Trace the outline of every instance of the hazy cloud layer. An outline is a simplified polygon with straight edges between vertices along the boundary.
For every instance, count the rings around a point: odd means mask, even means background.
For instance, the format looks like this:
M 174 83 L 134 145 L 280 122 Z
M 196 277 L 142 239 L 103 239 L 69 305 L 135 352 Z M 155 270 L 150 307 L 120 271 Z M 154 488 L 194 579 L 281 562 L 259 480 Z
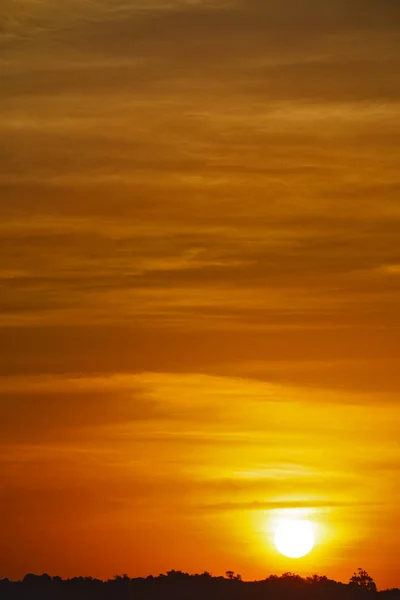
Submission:
M 0 398 L 1 448 L 0 457 L 2 531 L 8 550 L 3 563 L 15 575 L 25 568 L 17 542 L 24 540 L 27 559 L 34 571 L 49 563 L 59 572 L 86 569 L 108 573 L 127 552 L 133 552 L 140 537 L 142 550 L 135 563 L 139 573 L 151 567 L 151 561 L 163 570 L 166 558 L 154 555 L 154 531 L 164 535 L 167 554 L 179 538 L 178 548 L 196 543 L 198 548 L 185 558 L 181 549 L 178 558 L 189 568 L 207 556 L 219 570 L 227 556 L 246 561 L 246 552 L 260 552 L 251 569 L 262 569 L 265 550 L 273 561 L 268 540 L 276 518 L 286 514 L 311 515 L 318 528 L 347 548 L 333 568 L 348 568 L 348 561 L 360 556 L 360 548 L 347 538 L 368 540 L 375 522 L 386 539 L 391 533 L 386 511 L 395 513 L 400 491 L 395 485 L 398 457 L 397 428 L 391 407 L 372 403 L 366 411 L 361 405 L 364 396 L 341 391 L 303 390 L 235 378 L 147 373 L 135 376 L 121 375 L 105 378 L 21 377 L 3 378 Z M 81 556 L 71 535 L 79 535 L 88 530 L 95 540 L 109 540 L 103 548 Z M 65 546 L 53 553 L 54 535 L 63 540 Z M 218 556 L 228 539 L 235 549 Z M 247 543 L 244 549 L 238 541 L 245 536 Z M 69 548 L 74 548 L 73 558 L 68 558 Z M 322 551 L 318 564 L 325 565 Z M 209 547 L 210 538 L 214 540 L 215 549 Z M 375 480 L 379 471 L 379 490 Z M 120 549 L 115 557 L 114 544 Z M 28 551 L 32 543 L 36 553 Z
M 394 586 L 384 567 L 399 553 L 390 537 L 398 522 L 398 438 L 400 255 L 400 150 L 400 6 L 398 0 L 303 0 L 154 0 L 110 1 L 6 0 L 1 6 L 0 217 L 0 412 L 2 511 L 9 552 L 0 558 L 13 575 L 29 570 L 105 576 L 133 569 L 126 556 L 142 554 L 137 574 L 174 567 L 190 570 L 213 568 L 217 574 L 231 567 L 251 576 L 265 576 L 265 563 L 293 570 L 265 551 L 271 515 L 286 509 L 311 510 L 330 546 L 318 554 L 320 569 L 338 579 L 345 565 L 378 552 L 377 577 Z M 324 533 L 324 513 L 329 512 L 331 529 Z M 76 535 L 81 536 L 81 554 L 76 551 Z M 157 557 L 150 551 L 165 540 Z

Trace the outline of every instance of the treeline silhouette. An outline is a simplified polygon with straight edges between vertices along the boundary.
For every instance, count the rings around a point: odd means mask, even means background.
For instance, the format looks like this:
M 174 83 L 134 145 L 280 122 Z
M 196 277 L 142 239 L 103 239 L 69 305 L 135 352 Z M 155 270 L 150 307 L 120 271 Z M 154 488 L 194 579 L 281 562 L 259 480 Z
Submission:
M 27 574 L 21 581 L 0 580 L 0 600 L 226 600 L 307 600 L 355 600 L 372 598 L 400 600 L 400 589 L 377 591 L 375 583 L 366 571 L 359 569 L 346 584 L 316 575 L 304 578 L 292 573 L 286 573 L 281 576 L 272 575 L 261 581 L 242 581 L 241 575 L 228 570 L 225 577 L 214 577 L 208 572 L 193 575 L 173 570 L 155 577 L 151 576 L 144 578 L 131 578 L 127 575 L 118 575 L 109 581 L 104 581 L 90 577 L 76 577 L 64 580 L 56 576 Z

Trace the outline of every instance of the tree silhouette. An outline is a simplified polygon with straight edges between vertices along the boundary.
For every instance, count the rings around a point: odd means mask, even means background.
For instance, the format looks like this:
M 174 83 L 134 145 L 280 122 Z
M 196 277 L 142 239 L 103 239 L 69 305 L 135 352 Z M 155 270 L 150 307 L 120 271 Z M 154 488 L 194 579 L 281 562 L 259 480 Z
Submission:
M 358 568 L 358 573 L 354 573 L 350 580 L 350 584 L 358 586 L 358 587 L 372 592 L 376 592 L 377 588 L 375 583 L 373 579 L 364 569 Z
M 350 579 L 347 584 L 335 581 L 319 575 L 314 575 L 304 578 L 295 573 L 287 572 L 282 575 L 271 575 L 259 581 L 242 581 L 241 576 L 230 570 L 226 572 L 225 577 L 215 576 L 208 572 L 192 574 L 175 570 L 155 576 L 132 578 L 123 573 L 107 581 L 98 580 L 91 577 L 74 577 L 70 579 L 63 579 L 46 575 L 27 574 L 22 581 L 16 582 L 0 578 L 0 600 L 283 600 L 359 600 L 368 598 L 372 595 L 379 600 L 400 600 L 400 590 L 396 588 L 378 592 L 372 577 L 364 570 L 360 568 Z

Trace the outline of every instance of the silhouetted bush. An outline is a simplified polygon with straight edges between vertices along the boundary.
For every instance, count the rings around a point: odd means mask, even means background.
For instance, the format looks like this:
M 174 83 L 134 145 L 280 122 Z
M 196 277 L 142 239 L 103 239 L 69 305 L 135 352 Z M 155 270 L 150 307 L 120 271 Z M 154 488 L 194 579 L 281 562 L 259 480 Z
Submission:
M 293 573 L 286 573 L 281 576 L 272 575 L 262 581 L 245 582 L 232 571 L 226 571 L 226 577 L 214 577 L 208 572 L 192 575 L 179 571 L 172 570 L 157 577 L 137 578 L 131 579 L 127 574 L 117 575 L 112 579 L 104 582 L 90 577 L 77 577 L 65 580 L 45 574 L 41 575 L 28 574 L 20 582 L 13 582 L 8 579 L 0 580 L 0 600 L 226 600 L 353 600 L 366 599 L 379 596 L 379 600 L 400 600 L 400 589 L 394 589 L 377 592 L 375 584 L 366 571 L 360 569 L 350 579 L 348 584 L 340 583 L 323 576 L 316 575 L 307 578 L 303 578 Z

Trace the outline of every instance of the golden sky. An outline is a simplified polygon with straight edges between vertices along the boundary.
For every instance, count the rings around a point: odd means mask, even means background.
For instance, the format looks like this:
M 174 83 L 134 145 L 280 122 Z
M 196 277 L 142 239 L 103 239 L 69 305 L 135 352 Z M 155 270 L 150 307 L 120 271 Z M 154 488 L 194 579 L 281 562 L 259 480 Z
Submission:
M 124 572 L 134 576 L 176 569 L 224 573 L 228 568 L 254 579 L 289 570 L 347 580 L 360 565 L 370 571 L 379 587 L 398 585 L 400 430 L 400 244 L 400 5 L 398 0 L 72 0 L 2 0 L 0 42 L 0 528 L 0 577 L 22 577 L 27 571 L 105 577 Z M 284 514 L 298 514 L 314 521 L 318 545 L 307 558 L 295 561 L 280 557 L 271 540 L 274 524 Z

